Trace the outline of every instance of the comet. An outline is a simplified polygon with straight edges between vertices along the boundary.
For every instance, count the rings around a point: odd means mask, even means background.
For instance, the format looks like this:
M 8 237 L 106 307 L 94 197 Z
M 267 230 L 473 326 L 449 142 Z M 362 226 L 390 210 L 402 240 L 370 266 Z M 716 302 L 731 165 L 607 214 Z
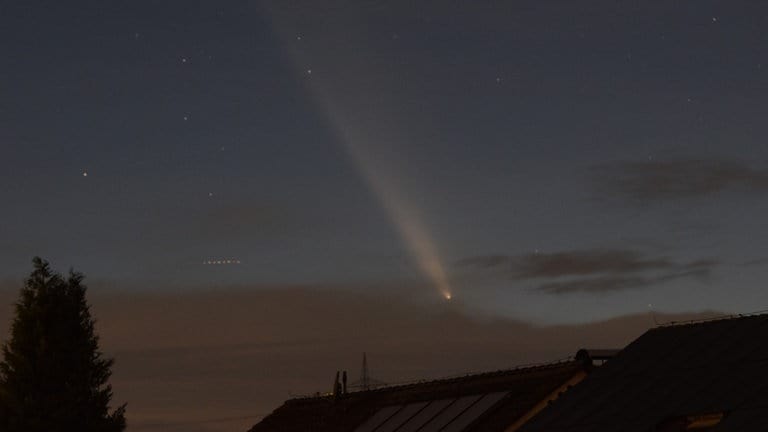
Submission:
M 347 117 L 346 112 L 333 102 L 333 98 L 327 94 L 313 81 L 312 88 L 330 123 L 337 135 L 337 139 L 372 192 L 384 209 L 411 257 L 415 262 L 422 274 L 430 280 L 441 296 L 448 300 L 452 299 L 453 291 L 433 239 L 420 214 L 404 197 L 396 182 L 390 166 L 375 158 L 373 150 L 388 145 L 357 126 L 357 122 Z
M 294 47 L 290 52 L 297 80 L 303 82 L 307 91 L 325 116 L 326 122 L 337 137 L 337 141 L 344 150 L 373 194 L 381 204 L 408 253 L 424 276 L 430 280 L 443 299 L 451 300 L 453 292 L 433 238 L 422 218 L 421 214 L 405 199 L 402 186 L 396 182 L 397 178 L 393 172 L 397 164 L 384 162 L 374 154 L 376 150 L 387 149 L 391 143 L 383 141 L 375 131 L 367 130 L 361 126 L 361 122 L 352 117 L 360 112 L 358 107 L 352 106 L 343 102 L 351 93 L 350 87 L 343 85 L 334 91 L 332 83 L 339 77 L 329 77 L 308 67 L 311 63 L 309 58 Z M 275 8 L 268 8 L 274 24 L 273 28 L 285 43 L 286 47 L 295 46 L 296 33 L 286 31 L 292 26 L 280 25 L 281 15 Z M 365 107 L 375 109 L 377 102 L 371 99 Z M 377 116 L 383 122 L 392 120 L 385 115 Z M 359 69 L 360 65 L 354 65 Z

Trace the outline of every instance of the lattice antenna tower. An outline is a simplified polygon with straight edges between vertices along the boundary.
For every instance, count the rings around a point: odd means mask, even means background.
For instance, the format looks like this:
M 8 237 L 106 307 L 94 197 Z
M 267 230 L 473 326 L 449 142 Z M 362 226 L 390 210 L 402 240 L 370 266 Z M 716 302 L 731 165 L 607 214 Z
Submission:
M 370 390 L 370 376 L 367 361 L 367 356 L 365 352 L 363 354 L 362 366 L 361 368 L 360 381 L 359 379 L 361 390 Z
M 379 387 L 386 385 L 387 384 L 371 377 L 368 365 L 367 359 L 367 355 L 364 351 L 363 355 L 362 364 L 359 381 L 351 384 L 350 387 L 358 389 L 360 391 L 367 391 Z

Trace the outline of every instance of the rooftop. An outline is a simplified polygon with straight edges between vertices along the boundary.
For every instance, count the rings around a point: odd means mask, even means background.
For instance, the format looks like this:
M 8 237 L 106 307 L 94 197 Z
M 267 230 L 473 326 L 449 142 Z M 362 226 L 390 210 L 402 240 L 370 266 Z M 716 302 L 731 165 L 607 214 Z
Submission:
M 579 358 L 553 363 L 382 388 L 374 390 L 348 393 L 337 397 L 325 396 L 293 399 L 288 401 L 252 428 L 251 432 L 279 431 L 390 432 L 402 432 L 419 430 L 502 431 L 532 410 L 535 406 L 569 382 L 576 376 L 583 377 L 587 369 L 591 368 L 591 363 Z
M 603 367 L 597 369 L 585 380 L 522 428 L 521 432 L 642 431 L 740 431 L 763 430 L 768 420 L 768 315 L 762 314 L 665 325 L 650 330 L 628 346 Z

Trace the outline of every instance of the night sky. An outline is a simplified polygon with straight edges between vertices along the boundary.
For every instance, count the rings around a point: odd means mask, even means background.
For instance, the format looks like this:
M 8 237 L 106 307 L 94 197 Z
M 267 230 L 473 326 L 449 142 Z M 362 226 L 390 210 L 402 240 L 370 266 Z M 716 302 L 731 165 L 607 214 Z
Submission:
M 768 4 L 761 1 L 526 1 L 504 2 L 315 1 L 191 1 L 0 1 L 0 280 L 16 289 L 38 254 L 62 271 L 74 265 L 102 292 L 182 298 L 205 294 L 305 292 L 275 303 L 315 301 L 314 293 L 386 296 L 417 304 L 424 310 L 548 324 L 589 322 L 638 313 L 673 313 L 709 310 L 743 313 L 768 308 L 764 282 L 768 274 L 768 148 L 764 143 L 768 132 Z

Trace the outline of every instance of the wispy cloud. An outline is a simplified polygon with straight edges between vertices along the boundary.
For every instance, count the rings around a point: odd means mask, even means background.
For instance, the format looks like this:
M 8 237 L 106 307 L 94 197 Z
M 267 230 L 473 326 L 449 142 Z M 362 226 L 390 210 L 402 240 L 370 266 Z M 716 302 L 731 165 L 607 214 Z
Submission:
M 456 263 L 457 268 L 485 272 L 493 272 L 504 277 L 519 281 L 533 281 L 536 285 L 536 290 L 551 294 L 564 294 L 576 292 L 602 293 L 651 286 L 677 279 L 692 277 L 706 277 L 718 263 L 714 260 L 699 260 L 687 262 L 679 262 L 664 256 L 649 256 L 639 251 L 622 249 L 586 249 L 547 253 L 535 253 L 513 256 L 499 254 L 464 258 Z
M 668 161 L 618 162 L 600 165 L 593 168 L 593 174 L 599 188 L 607 193 L 641 201 L 684 198 L 704 196 L 728 189 L 738 189 L 757 192 L 768 192 L 768 170 L 756 169 L 738 161 L 723 159 L 681 159 Z
M 650 277 L 639 276 L 631 277 L 606 276 L 594 278 L 579 279 L 563 282 L 551 282 L 539 285 L 537 289 L 550 294 L 566 294 L 579 292 L 592 293 L 600 293 L 646 287 L 684 278 L 695 277 L 703 278 L 708 277 L 711 269 L 709 262 L 702 261 L 688 264 L 684 266 L 684 270 L 680 271 L 667 273 Z

